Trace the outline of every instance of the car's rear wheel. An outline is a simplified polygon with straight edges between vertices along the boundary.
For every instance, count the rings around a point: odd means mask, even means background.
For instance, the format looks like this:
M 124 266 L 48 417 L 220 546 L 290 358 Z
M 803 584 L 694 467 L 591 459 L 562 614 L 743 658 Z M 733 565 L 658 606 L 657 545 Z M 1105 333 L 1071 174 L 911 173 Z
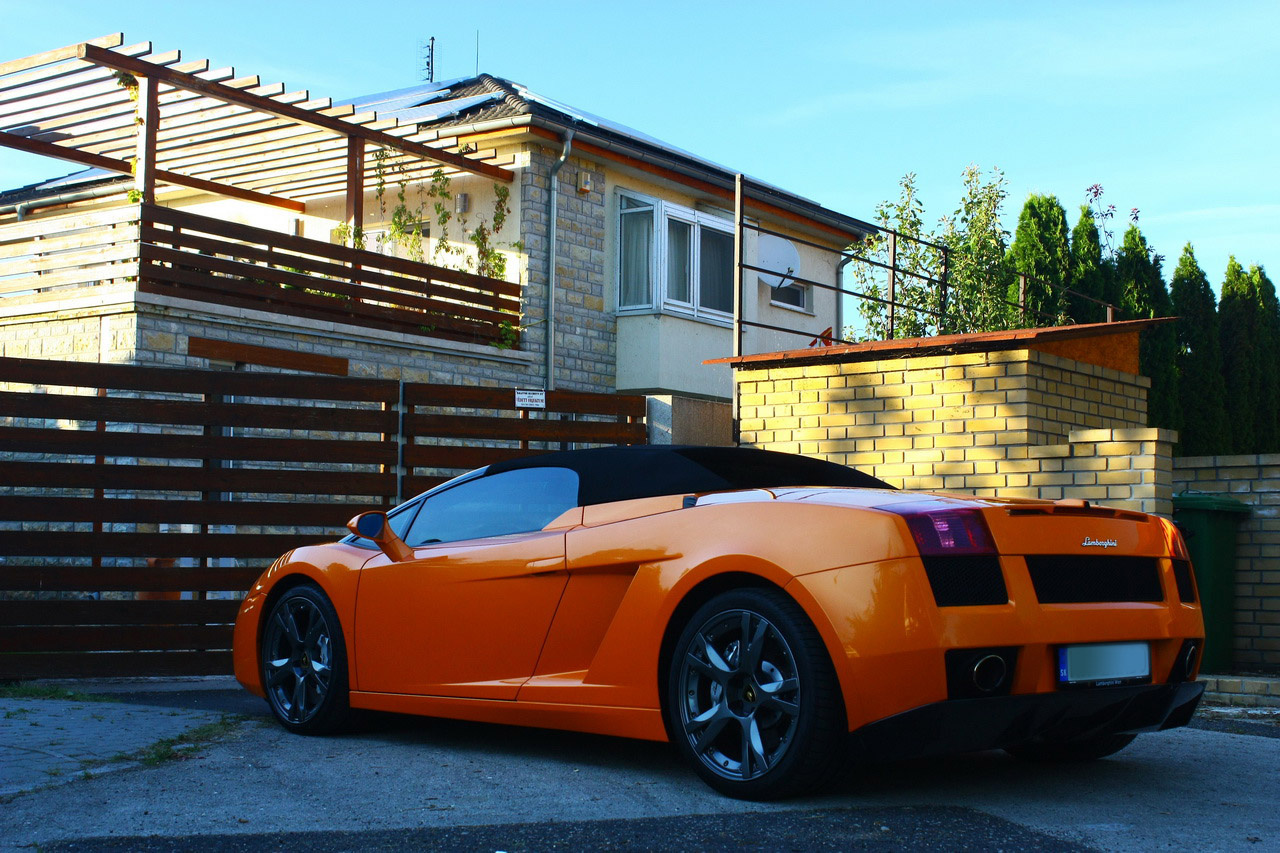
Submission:
M 1106 757 L 1122 750 L 1134 741 L 1136 734 L 1114 734 L 1080 740 L 1029 744 L 1013 747 L 1006 750 L 1009 754 L 1020 759 L 1030 761 L 1064 763 L 1089 761 Z
M 666 711 L 672 738 L 707 784 L 726 795 L 748 799 L 773 799 L 797 794 L 827 780 L 842 758 L 846 720 L 835 674 L 819 634 L 800 607 L 782 592 L 766 589 L 741 589 L 718 595 L 699 608 L 684 628 L 676 644 L 668 674 Z
M 330 601 L 317 586 L 307 583 L 289 589 L 276 600 L 267 616 L 261 644 L 261 667 L 263 684 L 271 710 L 286 729 L 302 734 L 324 734 L 340 729 L 347 721 L 349 714 L 348 673 L 344 639 L 338 617 Z

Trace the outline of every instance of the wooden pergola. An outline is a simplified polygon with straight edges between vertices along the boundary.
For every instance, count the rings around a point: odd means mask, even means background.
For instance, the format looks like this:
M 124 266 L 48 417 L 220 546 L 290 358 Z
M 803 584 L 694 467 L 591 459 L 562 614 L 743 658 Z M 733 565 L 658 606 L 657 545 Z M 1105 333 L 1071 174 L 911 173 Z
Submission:
M 263 84 L 257 76 L 237 76 L 233 68 L 211 69 L 209 60 L 182 61 L 180 51 L 154 53 L 149 42 L 123 46 L 121 33 L 0 64 L 0 145 L 131 176 L 138 201 L 153 204 L 157 184 L 171 184 L 301 212 L 310 198 L 345 196 L 347 222 L 362 223 L 364 195 L 394 168 L 394 180 L 422 180 L 441 168 L 447 174 L 470 173 L 506 182 L 514 175 L 490 150 L 465 155 L 417 141 L 418 126 L 311 97 L 307 91 L 286 92 L 283 84 Z

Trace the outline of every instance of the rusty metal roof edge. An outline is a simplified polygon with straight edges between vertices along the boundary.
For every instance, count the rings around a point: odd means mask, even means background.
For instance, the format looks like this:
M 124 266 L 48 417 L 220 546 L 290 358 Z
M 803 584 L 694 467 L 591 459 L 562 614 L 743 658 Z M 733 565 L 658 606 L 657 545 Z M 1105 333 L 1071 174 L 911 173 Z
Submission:
M 703 364 L 727 364 L 736 369 L 786 364 L 797 365 L 806 363 L 867 361 L 902 355 L 919 356 L 1016 349 L 1041 341 L 1056 341 L 1137 332 L 1178 319 L 1173 317 L 1114 322 L 973 333 L 880 341 L 773 352 L 705 360 Z

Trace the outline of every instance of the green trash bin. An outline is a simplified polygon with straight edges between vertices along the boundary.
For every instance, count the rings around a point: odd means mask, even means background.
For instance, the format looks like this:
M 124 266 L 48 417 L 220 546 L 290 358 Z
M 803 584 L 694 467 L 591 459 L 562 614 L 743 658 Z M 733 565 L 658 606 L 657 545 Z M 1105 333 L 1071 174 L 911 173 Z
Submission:
M 1182 531 L 1191 557 L 1199 593 L 1206 633 L 1205 648 L 1201 665 L 1202 673 L 1229 673 L 1233 663 L 1236 531 L 1238 525 L 1250 512 L 1250 506 L 1224 495 L 1187 491 L 1173 495 L 1174 519 Z

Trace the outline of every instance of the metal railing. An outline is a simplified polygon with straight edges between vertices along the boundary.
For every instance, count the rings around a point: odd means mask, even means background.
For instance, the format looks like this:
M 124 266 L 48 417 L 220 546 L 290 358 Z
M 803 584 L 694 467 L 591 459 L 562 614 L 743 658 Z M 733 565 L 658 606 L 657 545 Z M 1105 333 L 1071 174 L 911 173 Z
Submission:
M 855 343 L 844 338 L 839 309 L 830 327 L 823 332 L 771 324 L 743 318 L 744 275 L 749 272 L 784 277 L 788 282 L 835 293 L 838 301 L 846 297 L 885 306 L 885 339 L 894 339 L 899 329 L 899 311 L 907 311 L 932 317 L 938 326 L 948 319 L 958 319 L 949 309 L 952 285 L 947 278 L 956 254 L 953 248 L 882 227 L 878 229 L 888 249 L 883 260 L 850 248 L 834 249 L 829 245 L 770 229 L 747 220 L 744 207 L 745 177 L 738 174 L 735 189 L 734 356 L 742 355 L 744 329 L 754 328 L 806 337 L 820 345 Z M 778 237 L 799 245 L 837 255 L 835 282 L 820 281 L 796 275 L 794 271 L 774 269 L 746 262 L 744 257 L 745 231 Z M 1024 326 L 1028 320 L 1057 322 L 1071 317 L 1040 310 L 1027 304 L 1030 285 L 1039 285 L 1106 308 L 1106 323 L 1117 320 L 1118 306 L 1068 287 L 1039 279 L 1015 271 L 1019 297 L 1016 302 L 998 294 L 990 302 L 1014 311 Z M 883 271 L 886 284 L 884 296 L 843 286 L 843 273 L 849 264 L 859 264 L 868 269 Z M 900 262 L 900 247 L 905 242 L 937 254 L 937 268 L 924 270 L 905 266 Z M 906 302 L 898 297 L 907 281 L 920 283 L 936 294 L 931 304 L 924 305 Z

